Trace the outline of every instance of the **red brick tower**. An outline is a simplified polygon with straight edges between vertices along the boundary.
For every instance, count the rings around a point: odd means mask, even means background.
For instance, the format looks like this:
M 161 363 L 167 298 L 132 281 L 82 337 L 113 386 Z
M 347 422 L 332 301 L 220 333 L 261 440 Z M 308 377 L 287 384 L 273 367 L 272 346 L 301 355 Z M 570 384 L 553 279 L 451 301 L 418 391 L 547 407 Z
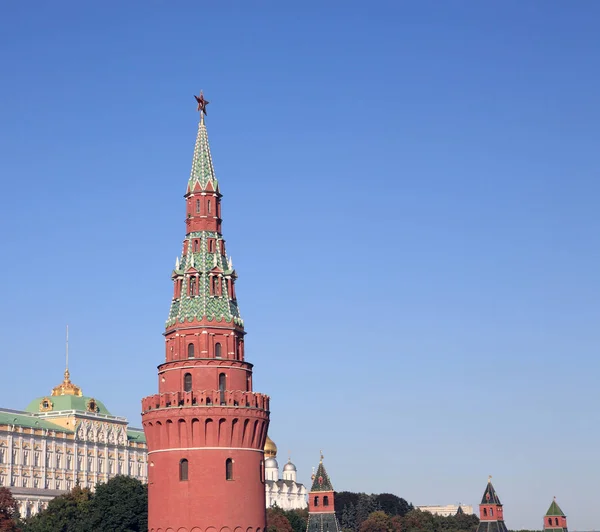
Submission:
M 503 507 L 497 494 L 491 482 L 491 477 L 488 478 L 488 483 L 484 492 L 480 506 L 480 524 L 478 525 L 477 532 L 508 532 L 503 517 Z
M 544 532 L 568 532 L 566 515 L 565 515 L 556 502 L 556 498 L 555 497 L 547 512 L 544 518 Z
M 323 456 L 321 453 L 321 459 L 318 467 L 316 473 L 312 475 L 313 483 L 309 495 L 309 515 L 307 525 L 307 532 L 340 532 L 341 529 L 335 513 L 334 496 L 334 490 L 331 482 L 323 464 Z
M 252 364 L 245 362 L 243 321 L 240 316 L 235 293 L 236 272 L 226 254 L 221 228 L 221 194 L 212 163 L 204 117 L 207 102 L 202 95 L 197 98 L 200 119 L 191 172 L 186 191 L 186 233 L 181 257 L 177 259 L 172 276 L 174 292 L 165 332 L 166 348 L 165 361 L 158 366 L 158 393 L 142 400 L 142 418 L 149 449 L 149 532 L 263 532 L 266 525 L 263 449 L 269 422 L 269 397 L 252 391 Z

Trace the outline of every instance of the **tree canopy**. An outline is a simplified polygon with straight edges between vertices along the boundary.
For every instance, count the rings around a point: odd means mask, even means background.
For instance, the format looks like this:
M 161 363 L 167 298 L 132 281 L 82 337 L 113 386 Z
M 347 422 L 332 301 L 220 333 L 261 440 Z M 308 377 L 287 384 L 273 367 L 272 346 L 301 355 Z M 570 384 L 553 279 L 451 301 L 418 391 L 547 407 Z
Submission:
M 0 489 L 0 532 L 18 532 L 17 524 L 19 517 L 18 504 L 11 492 L 8 488 L 2 487 Z

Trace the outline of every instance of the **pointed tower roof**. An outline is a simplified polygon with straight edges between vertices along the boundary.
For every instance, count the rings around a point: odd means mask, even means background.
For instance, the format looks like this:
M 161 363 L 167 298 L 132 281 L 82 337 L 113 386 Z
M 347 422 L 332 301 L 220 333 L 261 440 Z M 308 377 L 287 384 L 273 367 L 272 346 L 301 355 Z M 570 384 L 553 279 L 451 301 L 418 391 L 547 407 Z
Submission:
M 311 488 L 311 492 L 334 491 L 333 487 L 323 464 L 323 455 L 321 455 L 321 459 L 318 467 L 316 473 L 312 477 L 313 483 Z
M 202 112 L 199 124 L 194 151 L 191 172 L 187 188 L 187 193 L 198 192 L 208 189 L 214 191 L 218 191 L 218 183 L 215 174 L 209 145 L 207 129 L 204 122 L 204 115 Z
M 482 499 L 481 504 L 494 504 L 501 505 L 499 498 L 491 482 L 491 477 L 488 478 L 488 483 L 484 492 Z
M 463 515 L 464 513 L 464 512 L 461 506 L 459 504 L 458 509 L 455 515 Z
M 546 515 L 546 517 L 552 516 L 553 517 L 557 516 L 562 517 L 566 517 L 565 515 L 561 509 L 558 505 L 556 501 L 556 497 L 554 499 L 545 515 Z

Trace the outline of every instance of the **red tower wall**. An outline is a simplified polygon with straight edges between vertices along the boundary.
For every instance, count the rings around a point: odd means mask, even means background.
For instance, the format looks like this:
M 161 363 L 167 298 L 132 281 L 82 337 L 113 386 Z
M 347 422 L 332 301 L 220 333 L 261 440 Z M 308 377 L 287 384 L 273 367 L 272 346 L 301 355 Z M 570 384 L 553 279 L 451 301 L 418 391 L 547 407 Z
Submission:
M 335 510 L 334 505 L 334 491 L 326 491 L 322 492 L 309 492 L 309 513 L 334 513 Z
M 165 360 L 158 368 L 158 393 L 142 399 L 142 421 L 148 444 L 148 470 L 149 532 L 264 532 L 266 520 L 264 465 L 264 448 L 269 420 L 269 397 L 252 391 L 252 365 L 244 360 L 244 330 L 238 315 L 230 321 L 218 316 L 185 316 L 169 320 L 170 325 L 165 334 Z M 182 265 L 189 255 L 209 253 L 217 265 L 217 254 L 222 255 L 219 264 L 224 265 L 224 241 L 221 236 L 221 195 L 213 186 L 211 178 L 203 191 L 196 183 L 186 195 L 186 237 L 183 247 Z M 173 273 L 173 303 L 203 301 L 226 297 L 235 305 L 235 272 L 225 272 L 216 266 L 208 271 L 198 271 L 191 259 Z M 195 150 L 203 149 L 204 160 L 210 160 L 204 124 L 201 123 Z M 210 293 L 206 288 L 204 276 L 210 276 Z M 209 249 L 201 249 L 202 241 Z M 202 239 L 194 233 L 202 233 Z

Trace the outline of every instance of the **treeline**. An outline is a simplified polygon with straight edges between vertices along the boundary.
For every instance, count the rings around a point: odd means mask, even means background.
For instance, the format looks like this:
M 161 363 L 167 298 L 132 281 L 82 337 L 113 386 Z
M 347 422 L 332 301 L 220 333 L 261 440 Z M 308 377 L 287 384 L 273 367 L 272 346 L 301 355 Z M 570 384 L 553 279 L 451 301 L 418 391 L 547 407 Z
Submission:
M 50 501 L 46 509 L 34 516 L 24 520 L 14 519 L 13 528 L 0 528 L 1 531 L 19 532 L 148 532 L 147 486 L 131 477 L 121 475 L 113 478 L 104 484 L 98 484 L 94 492 L 88 489 L 77 486 L 69 492 Z

